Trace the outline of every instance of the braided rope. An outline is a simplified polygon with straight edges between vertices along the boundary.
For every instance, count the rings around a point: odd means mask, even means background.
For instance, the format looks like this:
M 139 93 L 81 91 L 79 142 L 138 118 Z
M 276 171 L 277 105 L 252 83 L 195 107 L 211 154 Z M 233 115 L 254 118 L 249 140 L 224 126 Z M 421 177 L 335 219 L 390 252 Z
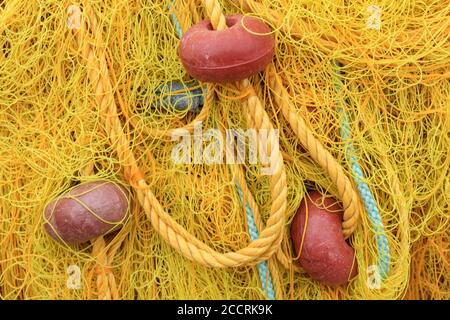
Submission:
M 196 23 L 200 22 L 201 19 L 199 13 L 198 15 L 197 6 L 197 0 L 187 0 L 189 9 L 189 11 L 191 14 L 192 19 L 192 23 L 196 24 Z
M 264 225 L 262 222 L 258 207 L 247 185 L 242 168 L 238 167 L 233 171 L 235 176 L 237 191 L 241 201 L 245 206 L 246 213 L 249 231 L 252 239 L 257 238 L 259 230 L 263 229 Z M 283 299 L 283 294 L 281 286 L 281 280 L 279 276 L 278 266 L 276 264 L 274 255 L 268 261 L 264 261 L 258 264 L 258 270 L 262 286 L 267 293 L 268 299 Z M 266 269 L 268 268 L 270 272 Z
M 344 208 L 344 213 L 342 225 L 344 237 L 348 238 L 356 228 L 360 209 L 359 200 L 358 196 L 351 183 L 341 167 L 334 158 L 315 137 L 302 118 L 298 116 L 289 98 L 289 95 L 283 85 L 281 79 L 277 73 L 272 63 L 267 69 L 270 85 L 273 92 L 275 102 L 281 109 L 284 116 L 304 147 L 308 150 L 311 156 L 325 171 L 337 187 L 339 195 L 342 200 Z
M 276 254 L 277 261 L 287 270 L 291 269 L 296 272 L 300 273 L 304 272 L 302 268 L 297 265 L 292 263 L 292 259 L 287 256 L 283 251 L 281 247 L 280 247 Z M 250 194 L 248 200 L 249 198 L 249 203 L 253 211 L 254 220 L 259 230 L 261 230 L 264 226 L 257 206 Z M 248 127 L 254 127 L 254 121 L 250 113 L 246 112 Z M 260 88 L 258 88 L 258 95 L 261 96 Z M 272 259 L 269 260 L 269 266 L 271 263 Z M 256 135 L 256 139 L 258 138 Z
M 96 264 L 94 269 L 97 276 L 96 282 L 97 288 L 97 295 L 100 300 L 112 300 L 110 299 L 118 300 L 119 296 L 114 276 L 109 267 L 109 261 L 112 261 L 112 257 L 109 259 L 107 255 L 107 250 L 105 241 L 103 236 L 99 236 L 98 238 L 92 241 L 92 256 L 96 258 L 95 262 Z M 94 174 L 94 163 L 95 162 L 91 161 L 83 168 L 82 173 L 83 176 L 89 176 Z
M 259 98 L 249 81 L 246 79 L 238 83 L 238 88 L 242 91 L 248 92 L 248 97 L 244 104 L 247 108 L 247 122 L 250 127 L 261 128 L 261 124 L 263 124 L 265 128 L 273 128 L 267 115 L 262 106 Z M 226 28 L 225 18 L 220 9 L 220 6 L 217 0 L 205 0 L 204 2 L 207 12 L 210 17 L 213 28 L 217 30 L 222 30 Z M 252 199 L 253 201 L 247 202 L 246 209 L 249 225 L 249 230 L 252 237 L 257 237 L 257 231 L 254 220 L 255 212 L 258 212 L 256 204 L 253 199 L 250 197 L 247 199 Z M 264 289 L 267 276 L 267 268 L 266 264 L 260 264 L 258 267 L 263 287 Z M 267 286 L 268 296 L 272 295 L 272 289 L 270 286 L 271 282 L 267 282 Z M 237 184 L 237 189 L 241 199 L 242 199 L 242 190 Z M 240 178 L 242 185 L 246 186 L 243 174 Z M 269 266 L 275 268 L 276 266 L 274 262 L 269 261 Z M 275 269 L 272 275 L 279 276 Z M 282 292 L 278 292 L 277 296 L 282 296 Z M 282 159 L 281 153 L 277 150 L 280 158 Z M 237 169 L 238 177 L 240 177 L 239 172 Z M 259 221 L 260 226 L 264 225 Z M 269 141 L 270 145 L 274 141 Z M 253 208 L 249 207 L 253 204 Z M 279 281 L 278 277 L 276 280 Z M 283 169 L 283 174 L 285 174 Z
M 226 21 L 225 17 L 222 12 L 221 6 L 218 0 L 204 0 L 204 5 L 207 11 L 207 13 L 210 18 L 213 29 L 218 30 L 224 30 L 227 28 Z
M 102 235 L 92 242 L 92 254 L 96 259 L 95 273 L 97 276 L 96 283 L 98 292 L 97 293 L 99 300 L 109 300 L 113 299 L 118 300 L 119 296 L 114 276 L 108 266 L 109 265 L 108 261 L 112 261 L 113 256 L 108 260 L 106 244 Z M 87 43 L 83 40 L 87 35 L 87 27 L 84 20 L 79 30 L 73 29 L 76 33 L 78 43 L 83 45 L 83 52 L 85 52 L 87 48 Z M 80 173 L 84 176 L 90 176 L 94 174 L 94 161 L 89 161 L 87 165 L 82 170 Z
M 258 229 L 261 230 L 264 226 L 261 220 L 258 207 L 247 185 L 244 175 L 242 167 L 235 164 L 231 166 L 234 177 L 237 192 L 241 202 L 244 206 L 246 213 L 248 227 L 251 239 L 254 240 L 258 238 L 259 233 Z M 282 299 L 283 297 L 282 287 L 278 267 L 274 260 L 274 256 L 268 257 L 268 265 L 266 261 L 258 263 L 257 268 L 263 290 L 265 291 L 269 300 Z M 222 135 L 224 135 L 225 128 L 221 125 L 220 127 Z M 266 269 L 269 268 L 270 272 Z
M 177 33 L 179 39 L 181 39 L 183 34 L 183 31 L 179 21 L 175 13 L 174 9 L 171 8 L 174 7 L 175 9 L 175 5 L 174 0 L 170 0 L 170 4 L 167 5 L 167 6 L 169 10 L 171 19 Z
M 259 234 L 257 227 L 254 220 L 254 211 L 259 216 L 259 209 L 248 188 L 244 176 L 242 168 L 233 164 L 232 168 L 235 175 L 236 185 L 237 191 L 241 202 L 245 208 L 247 219 L 250 236 L 252 241 L 256 240 L 258 238 Z M 265 291 L 269 300 L 274 300 L 275 298 L 274 286 L 272 282 L 272 277 L 270 272 L 275 275 L 274 280 L 276 291 L 276 295 L 278 299 L 282 299 L 281 281 L 280 280 L 276 264 L 272 263 L 269 265 L 270 273 L 268 269 L 268 261 L 264 261 L 257 264 L 257 268 L 263 290 Z M 183 34 L 178 20 L 174 10 L 169 8 L 172 20 L 178 33 L 178 37 L 181 38 Z M 249 120 L 247 124 L 253 127 L 254 125 L 253 121 L 250 116 L 251 123 Z M 221 127 L 222 136 L 225 128 Z M 262 223 L 259 224 L 260 229 L 262 229 Z M 172 0 L 171 1 L 172 5 L 176 8 Z M 269 261 L 274 258 L 272 256 Z M 204 94 L 200 97 L 203 98 Z M 241 187 L 242 184 L 243 190 Z
M 276 253 L 277 260 L 282 264 L 284 268 L 288 269 L 292 269 L 297 272 L 302 272 L 301 268 L 296 265 L 291 263 L 291 259 L 288 258 L 280 248 Z M 208 13 L 211 17 L 211 22 L 213 26 L 219 24 L 218 21 L 213 21 L 214 12 L 217 15 L 217 7 L 220 7 L 218 3 L 214 0 L 204 0 L 206 8 Z M 255 113 L 251 110 L 247 108 L 246 117 L 247 115 L 247 122 L 250 127 L 256 127 Z M 253 216 L 258 227 L 261 229 L 263 228 L 263 223 L 259 215 L 259 210 L 258 212 L 256 204 L 253 208 Z M 255 96 L 254 88 L 249 88 L 250 90 L 249 97 Z M 250 102 L 250 97 L 248 100 L 244 101 L 244 105 Z M 245 88 L 246 83 L 240 84 L 242 90 L 242 86 Z M 219 17 L 215 17 L 216 20 L 223 20 Z M 275 264 L 269 260 L 269 265 Z M 273 272 L 272 275 L 277 274 Z M 248 81 L 247 79 L 242 82 Z M 216 10 L 215 12 L 212 11 Z
M 119 296 L 114 276 L 109 266 L 110 259 L 108 259 L 107 252 L 106 244 L 103 237 L 99 236 L 93 243 L 92 254 L 96 259 L 96 265 L 95 269 L 97 276 L 97 281 L 96 281 L 99 299 L 104 300 L 112 300 L 110 299 L 118 300 Z
M 315 137 L 302 118 L 298 116 L 289 98 L 289 95 L 283 85 L 281 79 L 277 73 L 274 65 L 272 64 L 266 69 L 269 79 L 270 86 L 274 95 L 274 100 L 281 109 L 284 116 L 304 147 L 309 152 L 311 156 L 327 173 L 338 188 L 338 192 L 344 206 L 343 229 L 344 237 L 347 238 L 353 233 L 357 226 L 358 217 L 361 209 L 359 198 L 355 189 L 339 164 L 335 159 L 322 145 Z M 256 12 L 262 8 L 257 2 L 250 0 L 239 0 L 240 4 L 244 9 Z M 270 12 L 272 21 L 278 21 L 281 19 L 278 13 L 272 10 Z M 283 265 L 288 261 L 281 257 Z
M 379 213 L 376 201 L 369 187 L 365 181 L 365 177 L 359 164 L 357 156 L 352 141 L 349 116 L 342 106 L 345 102 L 341 100 L 337 100 L 338 110 L 342 118 L 340 132 L 342 139 L 345 143 L 346 149 L 346 157 L 350 164 L 357 187 L 362 199 L 372 225 L 372 231 L 375 233 L 376 237 L 377 248 L 379 256 L 378 269 L 382 278 L 386 278 L 390 268 L 390 250 L 387 238 L 384 230 L 384 226 Z M 335 64 L 335 69 L 337 73 L 335 80 L 336 85 L 336 89 L 339 93 L 342 89 L 342 83 L 340 79 L 341 71 L 339 67 Z
M 248 246 L 235 252 L 221 253 L 217 252 L 188 232 L 165 212 L 152 192 L 136 162 L 133 154 L 129 147 L 129 142 L 123 131 L 113 93 L 113 89 L 109 77 L 105 51 L 95 45 L 87 48 L 83 52 L 89 68 L 88 75 L 95 92 L 95 98 L 99 107 L 111 143 L 124 166 L 125 176 L 136 192 L 139 201 L 156 231 L 174 248 L 189 259 L 204 265 L 215 267 L 234 267 L 258 263 L 274 253 L 280 244 L 284 227 L 287 189 L 282 157 L 279 150 L 270 150 L 276 143 L 269 138 L 267 147 L 274 169 L 274 173 L 271 177 L 271 194 L 272 198 L 271 215 L 268 220 L 266 228 L 262 230 L 258 239 L 249 243 Z M 269 120 L 256 96 L 250 98 L 249 108 L 255 115 L 256 123 L 259 128 L 272 128 Z M 89 18 L 93 32 L 97 40 L 101 42 L 101 31 L 98 27 L 96 18 L 93 12 L 88 13 Z M 213 92 L 209 89 L 206 103 L 213 98 Z
M 268 270 L 268 265 L 267 261 L 261 261 L 257 266 L 260 277 L 262 287 L 264 291 L 266 291 L 268 298 L 272 300 L 275 298 L 275 295 L 273 287 L 272 280 L 271 276 Z M 244 195 L 240 185 L 236 182 L 236 188 L 241 202 L 245 207 L 246 214 L 248 223 L 249 232 L 252 240 L 258 239 L 258 231 L 254 221 L 253 212 L 248 202 L 244 200 Z

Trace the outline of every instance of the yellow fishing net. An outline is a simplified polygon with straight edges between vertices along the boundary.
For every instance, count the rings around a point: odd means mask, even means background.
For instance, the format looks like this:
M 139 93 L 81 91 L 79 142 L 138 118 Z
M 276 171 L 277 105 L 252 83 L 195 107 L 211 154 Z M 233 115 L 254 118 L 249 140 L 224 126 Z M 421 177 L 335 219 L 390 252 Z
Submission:
M 248 128 L 243 102 L 246 94 L 231 85 L 208 87 L 210 95 L 200 115 L 169 108 L 153 108 L 157 88 L 169 80 L 188 81 L 177 55 L 179 40 L 170 12 L 177 17 L 183 30 L 210 16 L 201 0 L 95 1 L 28 1 L 12 0 L 0 3 L 0 299 L 262 299 L 266 297 L 255 265 L 230 268 L 208 267 L 187 259 L 165 241 L 152 225 L 135 191 L 131 193 L 130 221 L 117 234 L 105 236 L 97 242 L 71 247 L 56 243 L 44 231 L 42 214 L 47 203 L 79 182 L 106 179 L 132 187 L 135 171 L 125 170 L 129 160 L 119 157 L 117 144 L 111 142 L 110 131 L 92 85 L 92 71 L 97 64 L 107 69 L 112 88 L 102 88 L 114 98 L 128 146 L 146 182 L 163 209 L 188 232 L 218 252 L 238 251 L 251 241 L 244 208 L 237 193 L 230 165 L 175 164 L 171 157 L 175 143 L 170 137 L 171 129 L 190 126 L 196 118 L 203 121 L 202 128 Z M 287 260 L 270 258 L 270 269 L 278 299 L 450 299 L 450 184 L 449 175 L 450 117 L 450 3 L 446 1 L 356 1 L 224 0 L 220 3 L 224 13 L 243 13 L 261 18 L 271 26 L 276 40 L 276 52 L 272 68 L 250 79 L 274 127 L 279 129 L 280 148 L 287 178 L 286 224 L 281 250 Z M 340 194 L 328 173 L 320 167 L 300 142 L 274 96 L 274 71 L 296 112 L 351 179 L 352 174 L 340 132 L 343 108 L 348 116 L 355 153 L 376 201 L 390 249 L 390 272 L 379 286 L 370 285 L 373 277 L 371 266 L 376 265 L 379 258 L 375 237 L 366 211 L 362 207 L 356 229 L 349 239 L 355 250 L 359 273 L 348 285 L 334 288 L 319 284 L 290 263 L 289 225 L 307 190 L 318 189 L 339 198 Z M 263 223 L 267 222 L 271 213 L 271 189 L 269 178 L 260 174 L 259 166 L 246 164 L 243 189 L 253 196 Z M 68 8 L 72 5 L 79 6 L 83 22 L 98 33 L 79 35 L 68 24 Z M 79 270 L 80 285 L 74 289 L 69 283 L 74 274 L 69 270 Z M 335 61 L 341 65 L 340 86 L 337 90 Z M 88 44 L 101 58 L 88 59 Z

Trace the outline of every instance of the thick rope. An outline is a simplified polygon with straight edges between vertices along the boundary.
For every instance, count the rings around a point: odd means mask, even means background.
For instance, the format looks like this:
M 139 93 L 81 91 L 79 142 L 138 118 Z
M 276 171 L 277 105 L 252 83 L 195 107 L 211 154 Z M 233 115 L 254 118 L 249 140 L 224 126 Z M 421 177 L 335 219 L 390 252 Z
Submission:
M 368 186 L 364 181 L 364 176 L 358 162 L 351 139 L 351 132 L 350 132 L 348 115 L 343 111 L 342 107 L 338 107 L 338 110 L 342 117 L 342 122 L 340 132 L 341 136 L 346 143 L 346 155 L 351 164 L 354 179 L 372 224 L 372 230 L 375 232 L 378 251 L 380 256 L 378 264 L 378 269 L 383 278 L 387 277 L 390 266 L 390 258 L 388 242 L 384 231 L 384 227 L 374 198 Z M 258 4 L 251 0 L 245 1 L 240 0 L 241 6 L 248 10 L 257 11 L 259 4 Z M 289 120 L 293 110 L 288 110 L 282 107 L 283 113 L 289 122 L 293 121 L 293 125 L 290 125 L 294 128 L 295 124 L 295 120 Z M 281 18 L 276 12 L 272 12 L 272 20 L 280 20 Z M 276 71 L 270 74 L 273 81 L 278 81 Z M 283 94 L 282 89 L 278 88 L 277 93 L 279 97 Z M 340 90 L 341 84 L 338 80 L 337 90 Z M 298 121 L 302 122 L 301 117 Z M 340 105 L 340 100 L 337 104 Z M 285 260 L 284 257 L 280 260 Z
M 238 194 L 242 203 L 245 204 L 245 207 L 249 230 L 252 239 L 258 237 L 259 230 L 263 229 L 264 225 L 262 222 L 258 207 L 247 185 L 242 168 L 237 168 L 233 171 L 237 183 L 236 185 Z M 267 262 L 265 261 L 258 264 L 258 270 L 262 286 L 266 291 L 269 299 L 283 299 L 283 295 L 281 281 L 277 264 L 273 255 Z M 268 266 L 269 272 L 267 269 Z
M 260 103 L 257 97 L 253 88 L 248 85 L 249 84 L 248 80 L 243 80 L 238 86 L 242 90 L 249 90 L 249 97 L 244 103 L 248 105 L 247 120 L 250 126 L 255 127 L 257 122 L 256 116 L 257 115 L 254 109 L 254 104 Z M 225 20 L 225 18 L 218 17 L 217 8 L 220 8 L 220 5 L 214 0 L 205 0 L 204 2 L 208 13 L 211 18 L 211 22 L 213 26 L 218 26 L 222 20 Z M 283 266 L 287 269 L 291 269 L 292 265 L 291 261 L 281 250 L 277 250 L 276 254 L 277 258 Z M 263 225 L 262 221 L 259 219 L 258 215 L 255 215 L 255 218 L 257 225 Z M 300 272 L 302 271 L 298 266 L 294 265 L 294 270 Z
M 303 269 L 298 265 L 292 263 L 292 259 L 287 257 L 291 254 L 287 255 L 283 252 L 281 246 L 276 253 L 276 258 L 279 263 L 287 270 L 291 269 L 296 272 L 300 273 L 304 273 Z M 259 230 L 264 229 L 264 224 L 259 213 L 259 209 L 250 194 L 249 197 L 249 203 L 253 211 L 253 215 L 255 223 Z M 252 115 L 248 112 L 246 112 L 248 127 L 254 127 L 254 121 Z M 257 95 L 261 97 L 260 87 L 257 87 L 258 90 Z M 269 264 L 276 264 L 270 258 Z M 255 137 L 258 138 L 258 136 Z M 245 105 L 245 100 L 244 103 Z
M 249 230 L 253 223 L 255 224 L 257 229 L 260 230 L 264 229 L 264 224 L 261 217 L 258 206 L 249 189 L 248 188 L 242 169 L 235 169 L 233 172 L 240 186 L 243 186 L 242 190 L 243 192 L 244 198 L 251 211 L 253 220 L 249 222 Z M 283 293 L 281 287 L 281 280 L 279 276 L 278 266 L 276 261 L 271 256 L 268 261 L 269 265 L 269 269 L 271 273 L 275 290 L 275 295 L 277 299 L 283 299 Z M 298 272 L 302 272 L 301 268 L 295 264 L 292 264 L 291 260 L 289 260 L 280 248 L 279 248 L 275 254 L 277 261 L 286 269 L 292 268 Z M 255 124 L 251 115 L 249 112 L 246 112 L 247 124 L 248 127 L 255 127 Z M 246 101 L 244 100 L 243 104 L 245 105 Z M 256 140 L 258 137 L 256 135 Z
M 215 251 L 188 232 L 165 212 L 159 202 L 153 194 L 136 162 L 133 154 L 129 147 L 129 142 L 123 131 L 113 93 L 113 89 L 109 77 L 105 51 L 95 46 L 90 46 L 83 52 L 88 66 L 88 76 L 94 88 L 97 103 L 104 119 L 105 127 L 112 145 L 115 149 L 119 158 L 123 163 L 126 178 L 136 191 L 139 202 L 150 219 L 153 226 L 168 243 L 186 257 L 201 264 L 214 267 L 234 267 L 254 264 L 267 259 L 274 253 L 279 246 L 281 241 L 284 227 L 287 189 L 282 157 L 279 150 L 271 151 L 271 147 L 277 144 L 269 138 L 268 145 L 268 153 L 273 165 L 274 173 L 271 177 L 271 194 L 272 198 L 271 215 L 267 222 L 266 228 L 262 230 L 258 239 L 249 243 L 248 246 L 235 252 L 221 253 Z M 255 114 L 256 123 L 262 128 L 272 129 L 270 122 L 257 97 L 253 97 L 253 101 L 249 104 L 250 108 Z M 97 40 L 101 43 L 101 31 L 98 27 L 96 18 L 93 12 L 89 12 L 90 25 Z M 208 97 L 212 97 L 213 92 L 208 91 Z
M 233 165 L 236 183 L 236 187 L 240 200 L 246 211 L 247 222 L 250 235 L 252 241 L 256 240 L 259 236 L 259 232 L 254 220 L 254 212 L 259 212 L 258 207 L 249 190 L 241 167 Z M 271 271 L 268 270 L 268 261 L 261 261 L 257 266 L 262 287 L 266 294 L 268 299 L 273 300 L 277 297 L 278 299 L 282 299 L 281 283 L 276 265 L 275 263 L 270 264 L 269 268 Z M 182 38 L 183 32 L 175 12 L 176 7 L 172 0 L 171 3 L 174 7 L 173 9 L 169 6 L 172 22 L 173 22 L 179 38 Z M 270 272 L 277 275 L 274 278 L 276 293 L 274 291 L 274 286 Z M 222 135 L 224 135 L 224 128 L 221 128 Z M 269 260 L 275 259 L 272 256 Z M 255 125 L 252 121 L 251 126 Z M 204 96 L 202 95 L 202 101 Z M 260 226 L 261 229 L 262 224 Z
M 227 28 L 225 16 L 223 15 L 220 3 L 216 0 L 204 0 L 204 5 L 206 9 L 212 25 L 214 30 L 224 30 Z
M 247 78 L 238 83 L 238 88 L 243 92 L 247 92 L 248 96 L 244 103 L 247 108 L 247 122 L 250 127 L 259 128 L 268 128 L 273 129 L 267 114 L 263 108 L 260 100 L 254 89 Z M 218 1 L 214 0 L 205 0 L 204 2 L 207 12 L 210 17 L 213 28 L 217 30 L 222 30 L 227 29 L 225 17 L 222 12 Z M 257 207 L 255 202 L 253 200 L 253 209 L 246 206 L 249 225 L 249 230 L 252 237 L 257 237 L 257 229 L 254 220 L 254 213 L 257 212 Z M 268 273 L 266 264 L 261 264 L 258 266 L 263 288 L 265 287 L 266 275 Z M 281 159 L 281 165 L 283 165 L 282 161 L 282 157 L 277 145 L 274 160 L 271 153 L 271 161 L 279 161 L 277 158 Z M 269 139 L 268 144 L 272 146 L 275 141 L 271 141 L 273 136 L 269 134 Z M 270 287 L 271 282 L 267 282 L 267 287 L 269 294 L 273 294 Z M 242 189 L 238 186 L 237 190 L 242 200 Z M 245 185 L 245 179 L 241 178 L 241 185 Z M 280 170 L 283 176 L 285 185 L 285 172 Z M 275 267 L 275 263 L 268 264 L 273 268 Z M 278 274 L 275 269 L 272 274 Z M 278 292 L 278 296 L 280 296 L 281 292 Z
M 96 281 L 98 298 L 101 300 L 109 300 L 113 299 L 118 300 L 119 296 L 114 276 L 109 267 L 109 261 L 113 261 L 108 259 L 106 244 L 102 235 L 96 239 L 92 241 L 92 254 L 96 259 L 95 273 L 97 277 Z M 85 21 L 80 22 L 80 30 L 72 29 L 76 32 L 78 43 L 81 45 L 85 45 L 83 38 L 86 34 L 87 26 L 85 25 Z M 87 165 L 83 169 L 81 173 L 82 176 L 90 176 L 94 174 L 94 161 L 89 161 Z
M 272 282 L 272 278 L 268 270 L 268 261 L 261 261 L 257 266 L 263 290 L 267 293 L 267 297 L 271 300 L 275 299 L 275 295 Z M 236 183 L 236 189 L 238 193 L 241 202 L 245 209 L 248 225 L 250 236 L 252 240 L 256 240 L 259 235 L 256 225 L 255 226 L 253 211 L 250 207 L 249 203 L 245 200 L 244 195 L 239 183 Z
M 242 167 L 237 165 L 231 165 L 232 171 L 234 178 L 237 192 L 241 202 L 244 206 L 246 213 L 248 227 L 251 239 L 254 240 L 258 238 L 259 233 L 264 227 L 259 213 L 259 209 L 247 185 Z M 283 299 L 282 285 L 277 264 L 273 255 L 268 260 L 258 263 L 257 268 L 263 290 L 266 292 L 267 298 L 271 300 L 276 299 Z M 220 127 L 222 135 L 224 135 L 225 129 L 222 124 Z
M 315 137 L 313 133 L 308 127 L 302 118 L 298 116 L 286 90 L 283 85 L 281 79 L 277 73 L 272 63 L 267 69 L 271 89 L 273 92 L 275 102 L 280 108 L 284 116 L 299 139 L 302 144 L 316 162 L 323 168 L 337 188 L 340 197 L 343 203 L 344 211 L 343 221 L 342 225 L 343 229 L 344 237 L 347 238 L 351 235 L 357 226 L 360 207 L 358 196 L 351 182 L 345 174 L 342 168 L 335 159 L 323 146 Z
M 118 300 L 119 296 L 114 276 L 109 266 L 109 260 L 107 255 L 107 251 L 106 244 L 104 238 L 101 236 L 93 241 L 92 255 L 96 257 L 96 262 L 95 273 L 97 276 L 96 285 L 97 283 L 98 297 L 101 300 Z

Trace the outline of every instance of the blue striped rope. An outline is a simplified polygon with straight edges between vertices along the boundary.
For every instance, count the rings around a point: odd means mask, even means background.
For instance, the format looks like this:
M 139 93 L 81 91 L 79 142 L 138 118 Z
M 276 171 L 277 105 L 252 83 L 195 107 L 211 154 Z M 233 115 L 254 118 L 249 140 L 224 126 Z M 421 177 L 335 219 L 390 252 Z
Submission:
M 259 262 L 257 266 L 261 284 L 263 289 L 266 293 L 269 300 L 275 300 L 275 295 L 272 282 L 271 276 L 268 268 L 267 261 Z M 247 201 L 245 207 L 249 231 L 252 241 L 258 239 L 259 235 L 254 219 L 253 212 Z M 182 29 L 178 19 L 168 3 L 168 7 L 171 17 L 172 21 L 174 25 L 179 38 L 181 39 L 183 35 Z M 244 204 L 244 199 L 242 190 L 239 184 L 236 181 L 236 186 L 239 197 L 242 204 Z M 203 105 L 204 103 L 204 98 L 207 93 L 207 89 L 205 87 L 203 90 L 203 95 L 200 95 L 200 104 Z M 174 8 L 175 8 L 174 0 L 170 0 Z
M 268 300 L 275 300 L 275 295 L 272 282 L 271 276 L 268 267 L 267 261 L 263 261 L 257 265 L 262 286 L 263 290 L 266 292 Z M 254 219 L 253 211 L 250 207 L 248 202 L 246 202 L 245 205 L 247 219 L 249 231 L 252 241 L 258 239 L 259 235 Z M 236 187 L 241 203 L 244 204 L 243 192 L 239 184 L 236 181 Z
M 172 9 L 170 4 L 167 4 L 167 6 L 169 10 L 172 22 L 174 26 L 177 33 L 179 39 L 181 39 L 183 35 L 182 29 L 178 19 Z M 170 0 L 171 4 L 175 9 L 175 5 L 174 0 Z
M 358 161 L 352 139 L 349 116 L 341 106 L 344 105 L 344 101 L 337 99 L 338 111 L 342 118 L 340 130 L 341 139 L 345 142 L 345 149 L 346 158 L 350 163 L 354 180 L 356 184 L 369 216 L 372 227 L 372 231 L 375 233 L 379 260 L 377 264 L 378 270 L 382 279 L 386 279 L 390 268 L 390 250 L 383 223 L 374 197 L 369 187 L 365 181 L 365 177 Z M 337 75 L 335 85 L 337 92 L 341 92 L 342 88 L 342 83 L 340 79 L 341 73 L 339 66 L 335 64 Z

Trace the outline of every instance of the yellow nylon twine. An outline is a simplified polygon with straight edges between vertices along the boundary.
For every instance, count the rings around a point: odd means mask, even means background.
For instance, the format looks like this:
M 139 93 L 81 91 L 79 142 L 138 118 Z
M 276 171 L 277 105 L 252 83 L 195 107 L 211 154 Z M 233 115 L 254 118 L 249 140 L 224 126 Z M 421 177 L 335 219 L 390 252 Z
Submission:
M 177 55 L 178 40 L 166 1 L 147 0 L 39 1 L 11 0 L 0 5 L 0 299 L 265 299 L 255 262 L 268 259 L 277 299 L 450 299 L 450 178 L 450 40 L 450 3 L 443 1 L 342 1 L 237 0 L 223 1 L 175 0 L 173 8 L 183 30 L 210 16 L 216 28 L 221 22 L 221 14 L 242 13 L 260 18 L 270 25 L 277 43 L 274 62 L 263 72 L 247 80 L 244 85 L 209 85 L 205 105 L 200 115 L 167 107 L 153 108 L 158 87 L 167 81 L 189 81 Z M 318 189 L 344 203 L 355 196 L 355 207 L 342 224 L 355 251 L 359 274 L 345 286 L 331 288 L 315 281 L 293 264 L 289 225 L 307 190 Z M 48 201 L 81 182 L 104 179 L 126 186 L 130 191 L 130 218 L 119 232 L 82 245 L 67 247 L 56 242 L 43 231 L 43 212 Z M 259 165 L 240 165 L 174 164 L 171 155 L 177 141 L 170 141 L 174 129 L 184 128 L 193 133 L 195 120 L 201 120 L 203 132 L 210 128 L 235 129 L 270 127 L 279 129 L 279 172 L 273 176 L 262 176 Z M 354 146 L 368 184 L 376 199 L 390 248 L 391 269 L 387 278 L 374 287 L 374 274 L 370 271 L 378 257 L 375 236 L 355 189 L 339 128 L 341 120 L 336 101 L 345 101 Z M 264 241 L 252 248 L 244 209 L 234 186 L 237 178 L 254 213 L 256 224 Z M 342 89 L 336 92 L 332 65 L 335 60 L 343 64 Z M 78 276 L 79 287 L 68 285 Z M 313 146 L 322 146 L 323 151 L 315 154 Z M 81 24 L 76 26 L 78 6 Z

